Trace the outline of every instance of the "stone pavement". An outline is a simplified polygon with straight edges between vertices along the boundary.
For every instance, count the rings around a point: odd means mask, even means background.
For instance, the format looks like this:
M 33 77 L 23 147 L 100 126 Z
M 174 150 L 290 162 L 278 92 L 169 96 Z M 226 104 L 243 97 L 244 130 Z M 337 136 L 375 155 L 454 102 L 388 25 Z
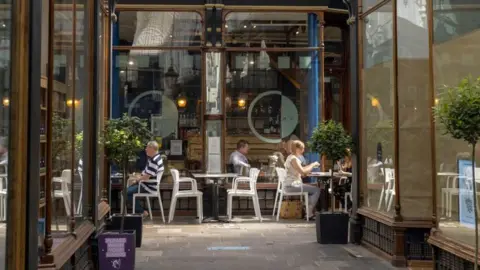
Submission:
M 359 270 L 369 269 L 376 270 L 395 269 L 387 262 L 361 247 L 354 245 L 321 245 L 316 242 L 315 226 L 313 222 L 308 223 L 304 221 L 273 222 L 267 220 L 262 223 L 247 219 L 236 219 L 232 223 L 216 224 L 197 224 L 193 218 L 185 218 L 177 217 L 175 223 L 165 225 L 159 221 L 145 223 L 142 247 L 136 250 L 136 270 L 158 269 L 233 270 L 248 270 L 261 269 L 290 270 L 294 269 L 305 270 L 315 269 L 330 270 L 354 269 Z

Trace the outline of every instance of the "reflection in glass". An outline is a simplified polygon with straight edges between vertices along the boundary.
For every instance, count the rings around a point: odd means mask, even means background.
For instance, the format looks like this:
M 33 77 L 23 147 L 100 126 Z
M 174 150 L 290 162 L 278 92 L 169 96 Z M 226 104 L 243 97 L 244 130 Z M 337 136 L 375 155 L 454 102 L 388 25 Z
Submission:
M 165 51 L 155 54 L 149 51 L 133 56 L 129 52 L 119 51 L 115 63 L 114 78 L 118 78 L 117 85 L 114 94 L 119 95 L 121 112 L 147 120 L 150 128 L 160 146 L 160 152 L 166 155 L 168 159 L 179 160 L 186 160 L 199 168 L 203 159 L 202 148 L 202 138 L 200 132 L 201 119 L 200 114 L 202 110 L 200 101 L 202 94 L 201 65 L 201 54 L 190 55 L 185 51 L 171 50 L 173 51 Z M 181 61 L 173 61 L 173 68 L 179 72 L 179 80 L 171 86 L 166 83 L 168 71 L 172 65 L 171 58 L 171 53 L 182 55 Z M 183 151 L 181 155 L 171 153 L 171 140 L 181 140 L 183 144 Z M 136 171 L 141 171 L 144 166 L 146 157 L 142 151 L 139 156 L 136 167 Z M 136 76 L 130 76 L 133 72 Z
M 436 101 L 445 93 L 445 85 L 451 87 L 457 86 L 462 79 L 470 75 L 474 78 L 480 76 L 477 63 L 480 59 L 480 34 L 478 20 L 480 13 L 480 5 L 471 1 L 446 1 L 434 0 L 434 41 L 433 51 L 434 69 L 434 82 Z M 437 210 L 439 221 L 439 228 L 445 236 L 474 247 L 475 238 L 473 220 L 471 219 L 472 213 L 467 213 L 465 206 L 468 200 L 473 201 L 473 192 L 469 196 L 464 194 L 459 196 L 461 189 L 468 181 L 464 176 L 468 175 L 467 170 L 472 159 L 471 154 L 471 149 L 465 142 L 453 139 L 447 135 L 443 135 L 443 129 L 439 122 L 435 122 L 436 134 L 436 159 L 437 201 Z M 458 2 L 463 2 L 472 6 L 467 10 L 454 9 L 452 5 Z M 476 157 L 478 161 L 480 157 L 480 150 L 477 146 Z M 480 175 L 480 170 L 477 164 L 477 174 Z
M 96 176 L 98 188 L 96 196 L 99 202 L 103 195 L 104 181 L 105 166 L 104 159 L 104 149 L 101 144 L 103 135 L 103 130 L 105 118 L 104 107 L 105 103 L 104 102 L 105 98 L 104 93 L 107 93 L 106 84 L 106 80 L 107 76 L 106 71 L 106 52 L 105 47 L 108 42 L 108 38 L 104 35 L 108 32 L 103 30 L 106 26 L 104 23 L 105 19 L 105 15 L 102 11 L 98 13 L 97 19 L 98 33 L 97 62 L 96 64 L 98 68 L 99 74 L 97 84 L 97 104 L 96 108 L 97 140 L 97 151 L 96 162 L 98 170 Z M 99 1 L 98 5 L 100 5 Z
M 222 103 L 221 102 L 221 95 L 222 91 L 221 87 L 222 85 L 220 72 L 221 64 L 221 53 L 215 52 L 209 52 L 205 54 L 206 60 L 206 89 L 207 93 L 206 110 L 206 114 L 221 114 Z
M 73 45 L 73 18 L 74 16 L 73 7 L 69 1 L 57 1 L 54 8 L 55 32 L 55 43 L 64 43 L 70 46 L 54 47 L 54 76 L 53 80 L 59 82 L 54 89 L 49 89 L 52 93 L 53 104 L 52 135 L 52 157 L 53 161 L 52 176 L 53 201 L 52 228 L 55 237 L 60 236 L 58 232 L 69 232 L 70 217 L 75 214 L 71 212 L 72 194 L 72 179 L 75 175 L 74 160 L 75 156 L 73 147 L 74 143 L 72 134 L 74 134 L 73 121 L 74 111 L 79 106 L 79 102 L 74 95 L 73 90 L 73 86 L 76 74 L 73 67 L 75 60 L 72 56 L 75 49 Z
M 208 150 L 206 152 L 207 172 L 218 173 L 222 172 L 223 168 L 222 167 L 223 162 L 222 161 L 221 149 L 222 123 L 220 120 L 211 120 L 206 122 L 206 129 L 205 127 L 207 141 L 206 146 Z
M 7 189 L 9 182 L 8 167 L 9 161 L 8 157 L 9 151 L 9 130 L 10 120 L 11 98 L 16 98 L 10 95 L 11 88 L 10 79 L 10 71 L 11 65 L 10 56 L 11 52 L 10 48 L 11 40 L 11 5 L 4 4 L 3 6 L 2 13 L 0 13 L 0 44 L 2 48 L 0 52 L 0 97 L 2 101 L 0 105 L 0 208 L 0 222 L 7 222 L 8 214 L 6 210 L 8 193 L 7 194 Z M 2 251 L 0 254 L 0 265 L 5 265 L 6 235 L 6 226 L 0 226 L 0 250 Z
M 299 13 L 259 12 L 253 12 L 249 13 L 243 12 L 232 12 L 227 15 L 224 27 L 225 31 L 224 39 L 227 47 L 260 47 L 264 48 L 283 47 L 308 47 L 308 37 L 306 29 L 307 21 L 307 13 Z
M 363 58 L 363 93 L 362 130 L 363 134 L 362 151 L 364 163 L 368 167 L 362 172 L 366 172 L 364 184 L 366 189 L 366 206 L 380 211 L 392 213 L 394 209 L 395 185 L 393 161 L 394 153 L 394 131 L 393 127 L 394 107 L 393 70 L 392 17 L 392 7 L 390 2 L 365 18 L 363 27 L 364 31 Z
M 426 20 L 426 2 L 422 6 L 421 1 L 412 1 L 406 4 L 402 1 L 397 1 L 397 29 L 398 38 L 397 42 L 398 68 L 398 101 L 399 157 L 400 182 L 401 204 L 401 213 L 403 217 L 412 218 L 430 218 L 432 211 L 431 204 L 432 198 L 431 169 L 431 149 L 430 122 L 431 109 L 428 85 L 429 85 L 429 60 L 428 28 Z

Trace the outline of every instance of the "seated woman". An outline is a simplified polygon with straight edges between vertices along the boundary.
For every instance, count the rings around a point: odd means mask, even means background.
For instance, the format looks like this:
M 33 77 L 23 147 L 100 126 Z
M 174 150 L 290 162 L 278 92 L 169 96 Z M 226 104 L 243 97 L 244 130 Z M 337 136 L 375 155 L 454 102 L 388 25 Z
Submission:
M 320 195 L 320 189 L 315 186 L 304 184 L 302 182 L 302 176 L 308 175 L 312 170 L 314 168 L 320 166 L 319 162 L 315 162 L 302 167 L 300 157 L 302 157 L 305 149 L 305 144 L 298 140 L 292 142 L 291 147 L 291 154 L 287 158 L 285 162 L 286 177 L 285 182 L 285 188 L 287 192 L 299 192 L 303 189 L 304 192 L 308 192 L 309 196 L 308 202 L 309 209 L 312 213 L 306 213 L 306 215 L 310 215 L 310 218 L 314 219 L 315 207 Z
M 350 151 L 348 151 L 349 153 L 343 160 L 343 162 L 340 162 L 340 160 L 337 164 L 340 172 L 346 172 L 351 173 L 352 171 L 352 163 L 350 153 Z

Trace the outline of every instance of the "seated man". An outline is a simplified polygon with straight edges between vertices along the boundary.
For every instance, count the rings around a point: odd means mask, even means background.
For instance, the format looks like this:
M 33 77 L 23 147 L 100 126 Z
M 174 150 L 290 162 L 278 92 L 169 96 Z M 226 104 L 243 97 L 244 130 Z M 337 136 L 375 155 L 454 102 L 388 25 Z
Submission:
M 249 168 L 250 166 L 248 160 L 246 156 L 248 153 L 249 148 L 248 146 L 248 142 L 244 140 L 241 140 L 237 142 L 237 150 L 233 152 L 230 156 L 229 160 L 229 164 L 233 164 L 234 173 L 238 174 L 247 173 L 242 171 L 242 167 Z
M 127 194 L 127 199 L 130 204 L 133 199 L 133 194 L 138 193 L 138 186 L 140 182 L 154 178 L 159 174 L 163 173 L 164 169 L 163 161 L 161 156 L 158 151 L 160 147 L 156 141 L 150 141 L 147 145 L 145 151 L 148 158 L 146 166 L 140 177 L 138 177 L 132 185 L 128 187 Z M 139 189 L 141 193 L 145 193 L 149 191 L 153 192 L 157 191 L 157 183 L 143 183 L 146 187 L 145 189 L 143 186 Z M 148 216 L 148 212 L 144 210 L 137 201 L 135 204 L 135 213 L 143 213 L 143 216 Z

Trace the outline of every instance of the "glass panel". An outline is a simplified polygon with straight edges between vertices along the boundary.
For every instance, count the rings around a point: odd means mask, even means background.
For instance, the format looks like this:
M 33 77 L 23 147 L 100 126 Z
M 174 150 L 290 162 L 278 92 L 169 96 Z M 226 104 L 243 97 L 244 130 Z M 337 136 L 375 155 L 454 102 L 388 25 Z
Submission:
M 310 56 L 311 52 L 266 53 L 268 68 L 260 68 L 253 59 L 261 58 L 261 53 L 255 53 L 227 52 L 226 56 L 227 66 L 227 85 L 225 103 L 226 116 L 225 155 L 227 163 L 231 154 L 237 150 L 237 143 L 243 139 L 249 143 L 249 151 L 245 154 L 251 166 L 260 168 L 263 172 L 257 181 L 274 181 L 273 172 L 276 165 L 281 166 L 289 152 L 283 148 L 282 139 L 295 138 L 307 139 L 307 127 L 308 101 L 307 97 L 308 89 L 308 80 L 311 69 L 308 65 L 306 69 L 300 69 L 299 64 L 302 57 Z M 250 61 L 239 69 L 236 64 L 239 55 L 246 57 Z M 280 61 L 284 63 L 279 67 Z
M 339 65 L 343 64 L 344 46 L 343 38 L 342 33 L 342 29 L 338 27 L 326 26 L 324 32 L 324 41 L 325 48 L 324 57 L 324 65 Z
M 179 50 L 169 50 L 155 53 L 141 50 L 133 54 L 127 51 L 118 51 L 118 56 L 113 74 L 113 85 L 117 85 L 112 94 L 114 99 L 118 98 L 120 102 L 121 113 L 126 113 L 131 116 L 135 116 L 148 120 L 148 124 L 160 146 L 160 152 L 166 155 L 169 161 L 182 161 L 187 160 L 186 164 L 192 170 L 201 168 L 203 157 L 201 126 L 202 103 L 201 54 L 190 55 L 189 51 Z M 142 150 L 137 161 L 136 170 L 140 171 L 144 169 L 146 157 Z M 177 146 L 173 152 L 171 140 L 182 140 L 182 146 L 181 153 L 178 153 Z M 138 63 L 142 57 L 146 57 L 146 67 L 141 67 Z M 118 58 L 128 58 L 127 65 L 123 64 Z M 138 52 L 144 54 L 139 57 Z
M 217 52 L 209 52 L 205 54 L 206 60 L 206 67 L 205 65 L 206 73 L 206 89 L 207 93 L 206 104 L 206 114 L 214 115 L 222 113 L 222 100 L 223 84 L 221 78 L 221 58 L 222 54 Z
M 479 77 L 478 63 L 480 59 L 480 27 L 478 20 L 480 13 L 480 5 L 474 1 L 447 1 L 434 0 L 434 45 L 433 49 L 434 57 L 434 83 L 437 100 L 445 91 L 445 86 L 456 87 L 462 79 L 470 75 L 474 78 Z M 465 170 L 471 162 L 471 149 L 465 142 L 453 139 L 448 135 L 442 135 L 443 131 L 441 124 L 436 121 L 436 144 L 437 192 L 437 211 L 439 219 L 439 228 L 446 236 L 464 243 L 473 246 L 475 241 L 473 212 L 470 207 L 474 195 L 462 194 L 460 188 L 469 183 L 462 178 L 458 179 L 457 174 L 463 175 Z M 455 5 L 469 4 L 469 9 L 455 9 Z M 480 149 L 477 145 L 476 158 L 480 158 Z M 448 198 L 452 203 L 446 203 Z
M 74 117 L 74 141 L 75 157 L 73 166 L 75 171 L 72 200 L 74 208 L 74 214 L 78 217 L 76 227 L 84 220 L 82 217 L 87 216 L 88 212 L 83 210 L 83 205 L 86 204 L 86 198 L 89 198 L 88 190 L 88 186 L 93 181 L 83 181 L 89 179 L 88 171 L 83 170 L 83 164 L 85 160 L 87 149 L 83 146 L 88 142 L 83 140 L 84 136 L 89 133 L 90 125 L 84 125 L 84 116 L 93 113 L 88 111 L 86 102 L 89 89 L 91 87 L 88 83 L 90 74 L 87 68 L 91 58 L 86 54 L 85 49 L 89 41 L 88 37 L 84 31 L 88 26 L 85 16 L 87 5 L 87 0 L 76 0 L 76 15 L 77 17 L 75 37 L 75 61 L 74 65 L 75 69 L 74 76 L 75 85 L 74 102 L 74 106 L 70 107 L 72 110 L 72 117 Z
M 222 120 L 211 120 L 206 122 L 206 139 L 207 137 L 206 146 L 208 150 L 206 152 L 207 172 L 213 172 L 211 173 L 219 172 L 223 172 L 222 163 L 222 158 L 221 151 L 222 139 L 221 141 L 222 133 Z
M 0 128 L 0 190 L 2 193 L 0 200 L 3 208 L 1 213 L 0 220 L 3 224 L 0 227 L 0 265 L 5 266 L 6 247 L 5 243 L 6 237 L 6 225 L 8 214 L 4 209 L 6 209 L 7 199 L 7 189 L 10 179 L 8 176 L 8 167 L 9 161 L 8 157 L 9 151 L 9 142 L 10 106 L 11 104 L 10 99 L 15 97 L 10 94 L 11 87 L 10 80 L 10 73 L 11 63 L 10 58 L 11 52 L 10 48 L 12 31 L 11 24 L 11 4 L 4 4 L 0 14 L 0 43 L 2 46 L 0 52 L 0 96 L 2 100 L 2 104 L 0 104 L 0 117 L 1 121 Z
M 72 56 L 73 40 L 73 7 L 70 1 L 56 1 L 54 9 L 55 31 L 54 44 L 66 44 L 63 46 L 54 46 L 54 89 L 48 90 L 52 92 L 54 114 L 52 121 L 52 150 L 53 168 L 47 168 L 52 170 L 53 180 L 52 190 L 53 196 L 52 217 L 52 229 L 55 239 L 54 247 L 62 241 L 65 234 L 61 233 L 69 231 L 71 211 L 70 199 L 72 194 L 72 176 L 74 176 L 74 160 L 75 156 L 72 142 L 73 126 L 73 112 L 80 102 L 73 97 L 73 84 L 75 83 L 73 75 L 73 60 Z
M 363 182 L 366 199 L 364 201 L 365 206 L 379 211 L 393 213 L 393 204 L 395 180 L 393 179 L 394 135 L 393 121 L 394 115 L 394 96 L 393 73 L 392 14 L 392 4 L 389 3 L 367 16 L 362 27 L 364 32 L 363 57 L 364 61 L 363 65 L 362 116 L 362 150 L 364 169 Z
M 165 47 L 184 46 L 201 46 L 201 42 L 203 30 L 202 18 L 199 13 L 193 12 L 147 11 L 124 11 L 119 13 L 118 19 L 120 39 L 120 45 L 129 46 L 144 46 L 152 47 L 161 46 Z M 153 55 L 160 53 L 159 51 L 153 50 L 137 52 Z
M 398 125 L 399 131 L 399 163 L 401 203 L 402 216 L 410 218 L 430 218 L 432 213 L 431 150 L 430 121 L 431 110 L 428 85 L 429 85 L 429 61 L 428 27 L 425 18 L 426 3 L 420 6 L 414 0 L 406 4 L 402 1 L 397 1 L 398 44 L 397 48 L 398 62 L 398 85 L 399 121 Z
M 285 47 L 308 47 L 307 22 L 308 13 L 254 12 L 247 13 L 245 12 L 233 12 L 228 14 L 226 18 L 224 39 L 226 46 L 233 47 L 260 47 L 264 48 Z
M 384 0 L 362 0 L 363 12 L 366 12 L 371 8 L 383 1 Z M 406 0 L 399 0 L 399 2 L 408 1 Z M 390 3 L 389 3 L 390 5 L 392 4 Z
M 105 46 L 107 46 L 108 40 L 107 32 L 106 30 L 107 24 L 105 23 L 106 17 L 103 11 L 99 11 L 97 18 L 98 35 L 97 60 L 97 65 L 99 73 L 97 85 L 97 104 L 96 108 L 97 138 L 97 154 L 96 158 L 97 170 L 96 176 L 97 182 L 97 192 L 96 196 L 99 203 L 103 195 L 102 192 L 104 187 L 104 179 L 103 175 L 105 174 L 104 151 L 103 147 L 101 143 L 103 134 L 103 129 L 106 115 L 105 114 L 105 101 L 107 90 L 106 84 L 107 78 L 106 67 L 107 63 Z M 99 1 L 98 5 L 100 5 Z

